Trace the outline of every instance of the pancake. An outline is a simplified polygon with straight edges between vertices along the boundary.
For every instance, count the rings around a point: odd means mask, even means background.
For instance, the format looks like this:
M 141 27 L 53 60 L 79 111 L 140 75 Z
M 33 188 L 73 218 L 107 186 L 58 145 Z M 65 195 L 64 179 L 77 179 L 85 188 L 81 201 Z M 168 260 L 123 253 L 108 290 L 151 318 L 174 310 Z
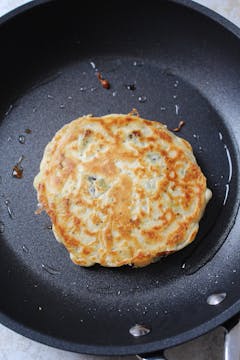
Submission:
M 195 159 L 191 146 L 188 142 L 169 131 L 166 126 L 156 121 L 149 121 L 131 113 L 127 115 L 113 114 L 101 117 L 83 116 L 69 123 L 59 130 L 45 149 L 39 173 L 34 180 L 34 186 L 37 191 L 38 200 L 41 206 L 51 218 L 54 235 L 67 249 L 73 262 L 82 266 L 90 266 L 97 263 L 107 267 L 117 267 L 128 264 L 137 267 L 142 267 L 156 261 L 161 257 L 177 251 L 191 243 L 197 234 L 200 221 L 207 203 L 211 197 L 211 191 L 207 188 L 206 179 Z

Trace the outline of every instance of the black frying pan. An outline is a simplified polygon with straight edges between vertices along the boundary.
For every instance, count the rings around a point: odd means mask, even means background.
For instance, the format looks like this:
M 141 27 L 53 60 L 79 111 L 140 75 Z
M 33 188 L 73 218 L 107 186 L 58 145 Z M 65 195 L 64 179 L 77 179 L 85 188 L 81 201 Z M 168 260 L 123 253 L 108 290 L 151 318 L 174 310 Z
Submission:
M 240 71 L 240 34 L 238 29 L 214 13 L 189 1 L 142 2 L 134 1 L 98 2 L 59 1 L 55 2 L 36 1 L 1 19 L 0 36 L 0 114 L 1 118 L 0 137 L 0 196 L 1 238 L 0 242 L 1 322 L 18 332 L 41 342 L 64 349 L 84 353 L 115 355 L 151 352 L 178 344 L 205 333 L 238 313 L 240 309 L 240 264 L 239 207 Z M 186 123 L 179 135 L 190 141 L 195 154 L 213 192 L 213 198 L 208 206 L 195 242 L 183 250 L 143 269 L 107 269 L 99 267 L 81 268 L 71 262 L 65 249 L 55 241 L 46 216 L 34 214 L 37 204 L 32 182 L 38 170 L 44 147 L 59 128 L 76 117 L 86 114 L 103 115 L 109 113 L 126 113 L 136 107 L 142 117 L 164 121 L 171 130 L 183 119 Z M 134 324 L 145 324 L 151 331 L 146 336 L 134 337 L 128 331 Z M 12 178 L 12 169 L 22 154 L 23 179 Z M 96 78 L 95 66 L 111 84 L 110 90 L 104 89 Z M 209 295 L 222 293 L 222 303 L 215 306 L 208 305 Z M 18 141 L 19 135 L 25 135 L 25 145 Z M 129 90 L 126 85 L 135 84 L 136 90 Z M 29 128 L 31 133 L 24 133 Z

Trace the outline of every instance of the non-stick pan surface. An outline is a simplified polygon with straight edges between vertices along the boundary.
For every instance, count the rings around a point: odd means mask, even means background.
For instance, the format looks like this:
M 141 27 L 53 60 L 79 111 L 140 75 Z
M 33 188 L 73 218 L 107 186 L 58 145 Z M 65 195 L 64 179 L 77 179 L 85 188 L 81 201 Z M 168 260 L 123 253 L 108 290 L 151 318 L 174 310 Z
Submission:
M 2 323 L 27 336 L 50 345 L 78 352 L 100 354 L 129 354 L 153 351 L 174 345 L 204 333 L 236 314 L 240 309 L 239 291 L 240 285 L 240 246 L 238 205 L 239 196 L 240 80 L 240 43 L 238 30 L 220 17 L 188 1 L 165 1 L 140 3 L 139 1 L 99 2 L 58 1 L 25 8 L 25 12 L 2 22 L 0 29 L 0 109 L 1 113 L 0 136 L 0 231 L 0 279 L 1 287 L 0 306 Z M 170 129 L 175 128 L 181 119 L 186 122 L 179 135 L 190 141 L 198 161 L 208 180 L 213 196 L 202 221 L 197 239 L 191 246 L 154 264 L 142 269 L 129 268 L 109 269 L 99 267 L 81 268 L 71 262 L 65 249 L 54 239 L 47 216 L 34 214 L 38 203 L 32 183 L 37 172 L 44 148 L 58 129 L 66 123 L 84 114 L 128 113 L 133 108 L 137 108 L 141 116 L 166 123 Z M 138 338 L 131 336 L 128 330 L 136 323 L 145 325 L 152 330 L 148 335 Z M 226 299 L 217 306 L 209 306 L 206 300 L 212 293 L 226 293 Z M 12 169 L 22 155 L 23 178 L 12 178 Z M 110 90 L 103 89 L 96 76 L 96 67 L 111 84 Z M 135 84 L 136 90 L 129 90 L 127 85 Z

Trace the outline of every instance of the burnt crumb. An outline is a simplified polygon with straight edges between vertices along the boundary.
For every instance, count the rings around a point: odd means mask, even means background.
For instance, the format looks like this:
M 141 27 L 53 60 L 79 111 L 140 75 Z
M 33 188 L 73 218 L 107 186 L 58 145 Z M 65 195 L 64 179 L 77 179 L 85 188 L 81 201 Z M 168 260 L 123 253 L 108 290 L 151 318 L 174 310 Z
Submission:
M 108 89 L 110 89 L 110 85 L 109 81 L 103 78 L 100 72 L 97 72 L 97 77 L 103 88 Z
M 21 156 L 18 161 L 17 164 L 14 165 L 12 171 L 12 175 L 14 178 L 21 179 L 23 176 L 23 169 L 21 165 L 22 162 L 24 158 L 25 157 Z
M 27 134 L 31 134 L 32 132 L 32 130 L 28 128 L 26 129 L 25 130 L 26 135 Z
M 12 174 L 12 176 L 16 178 L 21 179 L 23 175 L 23 168 L 17 164 L 13 167 Z
M 172 131 L 177 132 L 179 132 L 181 129 L 185 124 L 186 123 L 182 120 L 181 120 L 178 125 L 179 126 L 173 129 L 172 130 Z

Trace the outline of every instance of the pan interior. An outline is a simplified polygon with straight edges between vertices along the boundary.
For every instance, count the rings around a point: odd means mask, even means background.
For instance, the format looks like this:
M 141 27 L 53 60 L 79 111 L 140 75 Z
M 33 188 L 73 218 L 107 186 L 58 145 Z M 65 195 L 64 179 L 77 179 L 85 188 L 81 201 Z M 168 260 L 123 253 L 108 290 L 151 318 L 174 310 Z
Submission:
M 1 92 L 0 163 L 1 227 L 1 280 L 4 296 L 0 300 L 3 313 L 34 330 L 65 341 L 62 347 L 71 348 L 66 343 L 76 343 L 75 350 L 82 345 L 108 345 L 111 333 L 111 345 L 119 347 L 116 353 L 121 353 L 121 346 L 139 344 L 128 334 L 128 329 L 135 323 L 151 324 L 152 332 L 138 343 L 145 343 L 178 335 L 218 314 L 207 308 L 204 300 L 209 292 L 221 290 L 215 276 L 221 276 L 223 289 L 226 285 L 231 288 L 231 294 L 225 304 L 231 304 L 237 296 L 234 290 L 237 282 L 233 270 L 240 267 L 232 253 L 226 258 L 230 242 L 228 235 L 234 223 L 238 206 L 238 148 L 234 135 L 234 124 L 232 118 L 225 116 L 225 105 L 216 101 L 216 83 L 221 80 L 228 84 L 220 59 L 214 67 L 212 53 L 217 57 L 222 36 L 228 40 L 222 46 L 237 46 L 233 37 L 205 17 L 179 6 L 162 2 L 156 12 L 144 6 L 137 6 L 138 17 L 133 16 L 135 10 L 133 4 L 126 15 L 123 7 L 119 6 L 117 27 L 112 5 L 104 5 L 104 20 L 95 9 L 79 13 L 78 6 L 70 1 L 66 7 L 59 3 L 48 4 L 30 11 L 9 22 L 0 29 L 0 37 L 3 50 L 1 77 L 5 92 Z M 58 129 L 68 122 L 84 114 L 103 115 L 110 113 L 128 113 L 135 107 L 142 117 L 163 122 L 171 129 L 175 128 L 181 119 L 186 122 L 179 135 L 191 143 L 196 158 L 208 180 L 208 187 L 214 192 L 200 225 L 200 230 L 194 243 L 183 250 L 143 269 L 122 268 L 108 269 L 97 266 L 88 269 L 78 267 L 71 262 L 65 249 L 56 242 L 49 226 L 50 222 L 46 215 L 35 216 L 37 201 L 32 182 L 38 171 L 44 148 Z M 23 179 L 12 178 L 12 169 L 22 155 Z M 98 69 L 110 83 L 112 87 L 108 90 L 101 87 L 96 75 Z M 185 319 L 183 315 L 190 306 L 194 317 Z M 230 70 L 232 88 L 238 80 Z M 205 38 L 206 32 L 205 25 L 211 34 L 209 38 Z M 18 138 L 24 135 L 24 145 Z M 228 271 L 222 273 L 226 262 Z M 182 321 L 174 323 L 177 315 Z M 229 64 L 237 62 L 229 57 Z M 232 239 L 235 250 L 239 246 Z M 144 18 L 144 29 L 139 25 Z M 44 28 L 40 26 L 44 15 Z M 54 27 L 51 19 L 55 14 Z M 220 88 L 218 99 L 223 95 Z M 90 351 L 82 346 L 81 351 Z M 170 18 L 174 26 L 169 27 Z M 134 90 L 129 89 L 129 85 L 133 85 Z

